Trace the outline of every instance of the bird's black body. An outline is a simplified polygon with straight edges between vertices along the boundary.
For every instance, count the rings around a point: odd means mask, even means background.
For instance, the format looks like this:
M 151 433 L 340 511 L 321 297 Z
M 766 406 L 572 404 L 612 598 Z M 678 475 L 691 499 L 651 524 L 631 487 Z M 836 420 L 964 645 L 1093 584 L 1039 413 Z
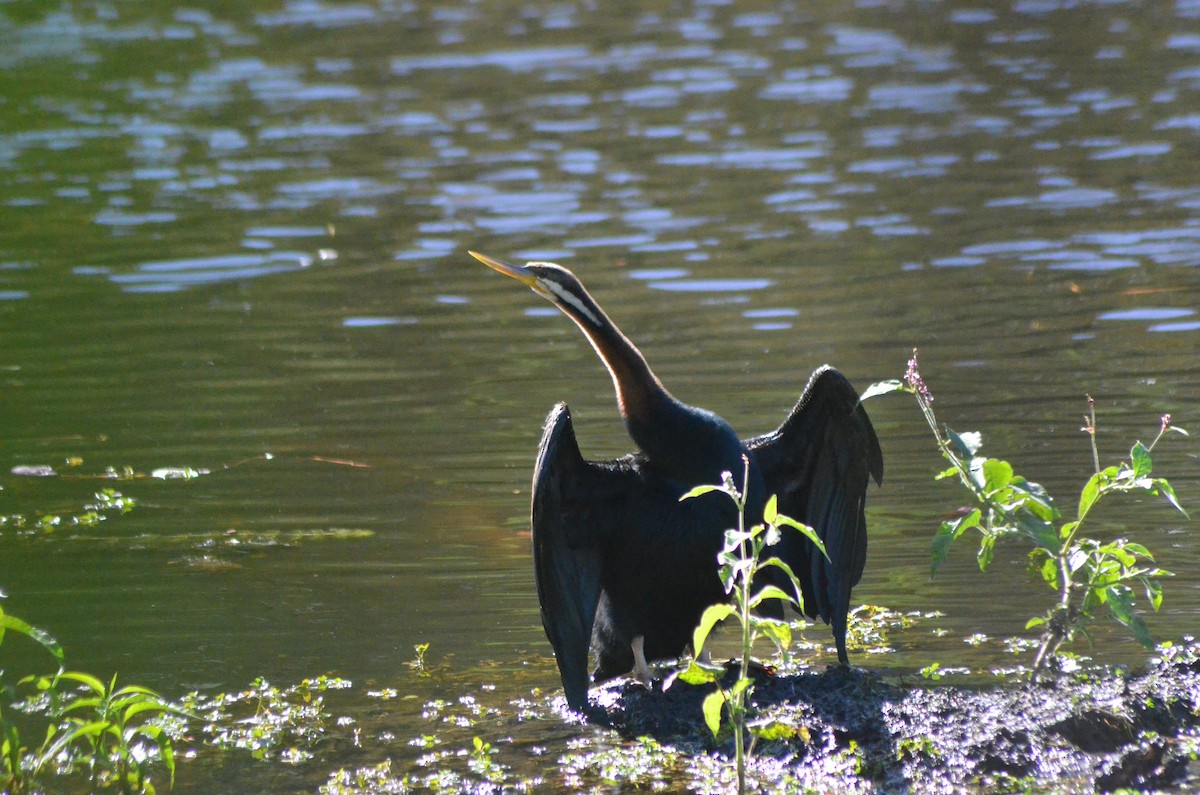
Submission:
M 686 650 L 704 608 L 727 599 L 718 576 L 716 558 L 726 530 L 738 524 L 733 502 L 714 492 L 681 502 L 679 497 L 696 485 L 721 483 L 724 472 L 733 473 L 740 488 L 744 457 L 749 463 L 746 519 L 756 522 L 770 493 L 779 496 L 779 511 L 813 527 L 826 545 L 828 560 L 800 534 L 787 534 L 773 551 L 791 567 L 801 582 L 806 613 L 832 623 L 840 661 L 846 663 L 845 636 L 850 590 L 861 577 L 866 551 L 864 504 L 868 478 L 882 478 L 882 461 L 877 439 L 855 391 L 838 372 L 825 366 L 814 373 L 793 412 L 775 432 L 744 441 L 718 415 L 677 401 L 655 377 L 636 348 L 625 338 L 572 274 L 559 266 L 537 262 L 520 268 L 474 254 L 486 264 L 524 282 L 550 300 L 580 326 L 612 375 L 622 416 L 638 451 L 616 461 L 592 462 L 581 457 L 566 404 L 558 404 L 547 417 L 534 474 L 532 516 L 535 574 L 544 627 L 555 651 L 569 706 L 578 710 L 586 708 L 590 651 L 597 657 L 596 682 L 627 672 L 635 666 L 635 642 L 642 642 L 645 660 L 679 657 Z

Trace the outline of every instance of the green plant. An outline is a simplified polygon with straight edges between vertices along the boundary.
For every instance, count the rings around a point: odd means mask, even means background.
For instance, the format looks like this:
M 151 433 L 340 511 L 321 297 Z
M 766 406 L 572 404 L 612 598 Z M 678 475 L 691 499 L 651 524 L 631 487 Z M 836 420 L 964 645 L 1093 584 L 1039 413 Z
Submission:
M 93 527 L 111 517 L 129 513 L 137 504 L 134 498 L 125 496 L 113 489 L 105 488 L 93 493 L 93 499 L 77 509 L 64 509 L 39 512 L 35 519 L 22 514 L 0 515 L 0 527 L 8 526 L 18 529 L 30 529 L 49 533 L 67 527 Z
M 6 718 L 4 708 L 15 701 L 17 696 L 14 687 L 3 679 L 4 670 L 0 668 L 0 785 L 0 791 L 13 795 L 26 792 L 31 778 L 23 765 L 28 751 L 21 743 L 18 726 Z M 63 670 L 64 652 L 58 642 L 46 632 L 30 625 L 21 619 L 6 614 L 0 606 L 0 646 L 7 630 L 11 630 L 33 640 L 50 654 L 59 665 L 59 672 Z
M 155 717 L 167 714 L 182 714 L 181 710 L 150 689 L 135 684 L 118 688 L 116 675 L 107 684 L 88 673 L 61 670 L 53 676 L 28 677 L 24 680 L 49 696 L 51 704 L 50 713 L 61 721 L 49 727 L 44 744 L 35 757 L 33 772 L 36 776 L 46 765 L 59 764 L 65 757 L 67 769 L 77 760 L 88 765 L 92 787 L 115 785 L 121 793 L 153 792 L 154 788 L 146 777 L 147 762 L 156 759 L 166 767 L 173 787 L 175 767 L 172 738 L 165 728 L 154 721 Z M 65 696 L 60 688 L 65 681 L 79 686 L 75 692 Z
M 276 687 L 261 677 L 254 680 L 246 690 L 208 695 L 190 693 L 181 700 L 187 711 L 200 715 L 204 721 L 203 733 L 211 744 L 218 748 L 247 750 L 257 761 L 279 758 L 290 763 L 304 762 L 312 756 L 311 748 L 326 736 L 330 716 L 323 698 L 328 691 L 346 689 L 352 686 L 351 681 L 333 676 L 318 676 L 284 688 Z
M 38 781 L 45 771 L 68 773 L 81 764 L 88 766 L 92 788 L 114 786 L 122 793 L 154 792 L 154 787 L 145 775 L 148 763 L 160 760 L 174 781 L 174 755 L 171 735 L 156 719 L 169 714 L 185 716 L 184 712 L 149 689 L 132 684 L 117 689 L 115 676 L 107 684 L 87 673 L 65 670 L 63 649 L 50 634 L 0 610 L 0 643 L 8 629 L 35 640 L 58 663 L 55 674 L 23 677 L 16 685 L 32 685 L 39 697 L 25 700 L 26 713 L 43 713 L 50 717 L 41 746 L 35 750 L 22 746 L 18 727 L 3 714 L 4 707 L 18 701 L 17 687 L 5 682 L 0 668 L 0 790 L 10 795 L 39 790 Z M 64 682 L 77 686 L 68 694 L 63 691 Z
M 922 668 L 919 672 L 922 677 L 936 681 L 941 679 L 943 675 L 941 672 L 941 664 L 935 661 L 929 665 Z
M 896 391 L 912 393 L 949 466 L 937 478 L 957 477 L 976 504 L 954 519 L 943 522 L 932 540 L 932 573 L 945 561 L 951 544 L 969 530 L 979 532 L 978 566 L 985 571 L 991 562 L 997 541 L 1006 537 L 1018 537 L 1031 544 L 1030 564 L 1057 595 L 1056 603 L 1044 614 L 1030 619 L 1025 627 L 1041 629 L 1041 639 L 1030 676 L 1035 679 L 1062 645 L 1079 634 L 1092 641 L 1088 628 L 1098 607 L 1107 606 L 1114 619 L 1128 627 L 1142 644 L 1153 649 L 1153 642 L 1143 619 L 1135 610 L 1134 584 L 1142 588 L 1152 608 L 1157 611 L 1163 598 L 1159 580 L 1171 574 L 1153 566 L 1154 558 L 1145 546 L 1120 538 L 1107 542 L 1083 534 L 1082 529 L 1095 523 L 1093 512 L 1099 501 L 1108 494 L 1138 490 L 1161 496 L 1186 515 L 1167 479 L 1152 477 L 1151 451 L 1168 431 L 1186 435 L 1186 431 L 1171 425 L 1169 414 L 1162 417 L 1157 435 L 1149 445 L 1134 443 L 1127 461 L 1101 469 L 1096 437 L 1094 402 L 1088 397 L 1089 411 L 1083 430 L 1089 434 L 1094 472 L 1082 489 L 1074 516 L 1064 517 L 1044 488 L 1016 474 L 1009 462 L 978 455 L 983 441 L 978 433 L 957 433 L 938 422 L 932 408 L 933 397 L 920 373 L 915 349 L 903 379 L 878 383 L 866 390 L 861 399 Z
M 752 647 L 759 635 L 768 637 L 781 653 L 791 644 L 791 629 L 787 622 L 757 615 L 752 611 L 767 600 L 781 600 L 802 609 L 802 597 L 799 582 L 790 567 L 776 555 L 764 559 L 764 552 L 780 540 L 782 527 L 794 528 L 804 534 L 826 555 L 824 545 L 811 528 L 778 512 L 776 496 L 766 502 L 762 523 L 746 528 L 746 496 L 749 486 L 749 460 L 743 456 L 744 468 L 741 490 L 734 482 L 732 473 L 724 472 L 722 485 L 700 485 L 682 496 L 680 501 L 716 491 L 726 494 L 736 505 L 739 526 L 726 531 L 724 545 L 717 557 L 720 577 L 730 601 L 709 606 L 702 615 L 693 637 L 693 656 L 687 668 L 674 675 L 693 685 L 715 683 L 719 686 L 705 698 L 702 709 L 706 723 L 715 737 L 720 729 L 722 712 L 727 715 L 733 732 L 739 794 L 746 791 L 745 771 L 747 752 L 745 745 L 749 712 L 748 702 L 754 687 L 749 674 Z M 737 618 L 741 635 L 738 677 L 730 687 L 721 685 L 725 667 L 705 662 L 704 647 L 715 625 L 729 618 Z M 795 591 L 791 595 L 772 583 L 755 590 L 759 573 L 772 567 L 783 570 Z
M 429 642 L 414 644 L 415 659 L 406 663 L 407 666 L 422 677 L 428 677 L 432 675 L 426 664 L 425 656 L 430 646 Z
M 472 749 L 470 753 L 470 759 L 467 764 L 469 769 L 493 784 L 503 783 L 506 777 L 506 767 L 493 759 L 496 752 L 491 743 L 486 742 L 476 735 L 472 741 Z

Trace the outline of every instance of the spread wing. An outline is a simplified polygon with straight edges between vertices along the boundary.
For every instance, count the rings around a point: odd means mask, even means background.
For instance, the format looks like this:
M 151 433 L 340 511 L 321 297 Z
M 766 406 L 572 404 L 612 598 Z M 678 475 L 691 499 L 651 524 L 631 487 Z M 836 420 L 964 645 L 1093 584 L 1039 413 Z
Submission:
M 840 662 L 847 664 L 845 638 L 851 588 L 859 582 L 866 559 L 867 537 L 864 508 L 869 477 L 881 482 L 884 469 L 878 439 L 856 391 L 839 372 L 826 365 L 815 372 L 790 415 L 777 430 L 746 442 L 764 479 L 768 495 L 777 494 L 779 511 L 812 527 L 823 542 L 830 559 L 826 560 L 812 543 L 797 533 L 785 533 L 777 552 L 801 581 L 805 613 L 831 623 Z
M 532 532 L 535 577 L 543 626 L 553 647 L 569 707 L 580 712 L 586 708 L 589 679 L 589 651 L 601 589 L 602 559 L 601 547 L 613 528 L 613 506 L 632 491 L 637 491 L 638 475 L 618 462 L 596 463 L 584 460 L 578 448 L 568 407 L 559 403 L 547 416 L 533 477 Z

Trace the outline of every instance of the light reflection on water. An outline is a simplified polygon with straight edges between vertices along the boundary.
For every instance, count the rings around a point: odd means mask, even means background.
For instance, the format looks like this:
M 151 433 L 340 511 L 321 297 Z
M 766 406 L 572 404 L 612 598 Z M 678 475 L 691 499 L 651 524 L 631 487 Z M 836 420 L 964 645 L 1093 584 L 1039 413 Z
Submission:
M 386 681 L 419 641 L 453 654 L 462 667 L 544 653 L 524 533 L 533 450 L 546 409 L 568 399 L 587 455 L 617 456 L 627 449 L 606 374 L 573 327 L 537 298 L 469 261 L 467 247 L 512 260 L 559 260 L 576 270 L 678 396 L 718 411 L 748 435 L 776 426 L 817 364 L 833 362 L 859 386 L 898 374 L 915 345 L 948 424 L 985 431 L 986 448 L 1070 500 L 1091 463 L 1077 431 L 1085 392 L 1097 397 L 1104 454 L 1117 456 L 1169 411 L 1187 428 L 1200 397 L 1196 371 L 1200 191 L 1192 177 L 1200 80 L 1190 4 L 1148 16 L 1133 4 L 1080 8 L 1030 1 L 1005 9 L 815 5 L 748 10 L 704 4 L 613 16 L 569 3 L 515 13 L 480 4 L 263 2 L 224 11 L 71 7 L 0 22 L 0 316 L 6 326 L 0 380 L 7 418 L 1 471 L 83 457 L 85 468 L 212 467 L 271 451 L 274 461 L 181 485 L 123 484 L 144 506 L 93 535 L 24 538 L 0 529 L 0 585 L 12 595 L 6 609 L 55 630 L 82 667 L 119 668 L 123 677 L 238 684 L 259 673 L 287 680 L 330 669 Z M 1015 634 L 1043 599 L 1013 591 L 1024 564 L 1015 552 L 981 580 L 966 549 L 929 582 L 927 536 L 961 498 L 930 479 L 938 467 L 911 406 L 884 400 L 868 406 L 884 444 L 889 478 L 871 500 L 874 541 L 860 598 L 904 609 L 946 609 L 947 638 L 928 637 L 922 659 L 953 660 L 970 633 Z M 1155 624 L 1167 636 L 1191 629 L 1200 606 L 1200 552 L 1168 511 L 1115 511 L 1177 575 Z M 92 482 L 1 477 L 3 513 L 79 504 Z M 370 529 L 368 540 L 228 546 L 242 532 L 278 529 Z M 1174 440 L 1156 461 L 1185 501 L 1200 491 L 1193 443 Z M 186 536 L 240 567 L 218 574 L 174 563 L 196 550 Z M 1139 654 L 1122 640 L 1115 656 Z

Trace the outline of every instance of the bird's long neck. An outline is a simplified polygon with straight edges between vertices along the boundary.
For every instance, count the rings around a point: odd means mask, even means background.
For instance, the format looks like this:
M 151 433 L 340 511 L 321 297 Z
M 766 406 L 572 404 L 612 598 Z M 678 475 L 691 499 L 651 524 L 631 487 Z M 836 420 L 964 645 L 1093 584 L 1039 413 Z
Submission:
M 612 378 L 621 414 L 631 432 L 640 424 L 648 422 L 658 409 L 675 401 L 650 368 L 642 354 L 592 299 L 577 306 L 562 307 L 581 329 L 607 368 Z M 640 441 L 634 433 L 635 441 Z
M 732 428 L 716 415 L 681 403 L 669 393 L 651 370 L 644 357 L 580 285 L 573 290 L 555 291 L 556 303 L 582 330 L 608 369 L 613 381 L 621 413 L 630 436 L 649 460 L 686 487 L 719 481 L 723 470 L 740 471 L 743 448 Z

